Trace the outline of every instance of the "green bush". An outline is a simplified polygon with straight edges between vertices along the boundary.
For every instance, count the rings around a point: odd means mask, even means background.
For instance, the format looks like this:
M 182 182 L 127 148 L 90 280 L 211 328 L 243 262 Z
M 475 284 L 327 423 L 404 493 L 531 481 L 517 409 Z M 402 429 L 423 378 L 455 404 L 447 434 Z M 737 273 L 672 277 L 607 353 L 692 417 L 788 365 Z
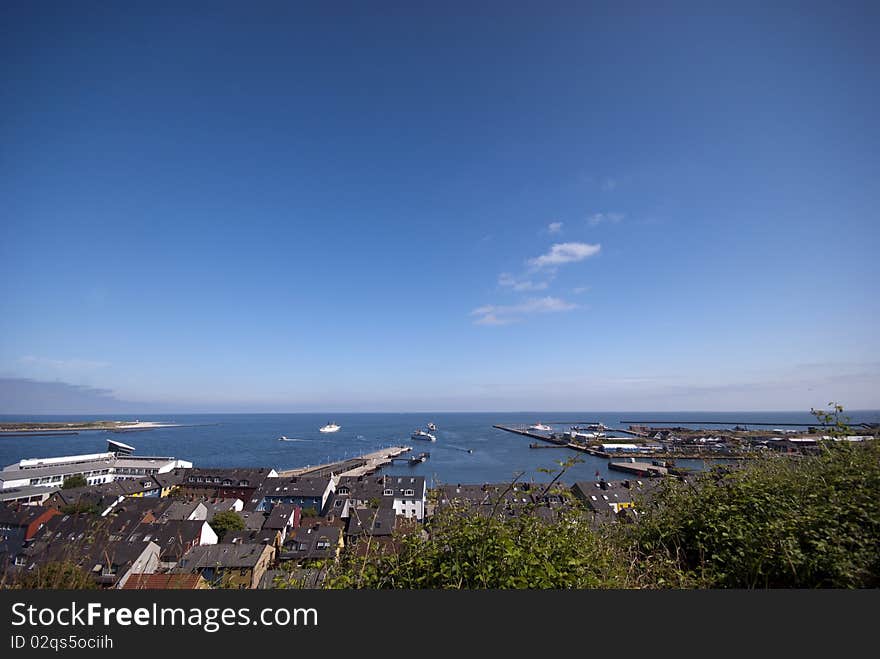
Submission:
M 245 521 L 237 512 L 231 510 L 217 513 L 211 520 L 209 524 L 213 530 L 217 533 L 219 539 L 222 541 L 223 536 L 229 531 L 245 530 L 246 526 Z
M 823 446 L 819 455 L 794 457 L 782 456 L 766 458 L 738 469 L 705 473 L 692 485 L 668 482 L 633 533 L 636 551 L 643 557 L 662 558 L 667 565 L 675 565 L 681 583 L 699 587 L 762 588 L 877 587 L 880 583 L 880 448 L 875 441 L 862 444 L 835 442 Z
M 81 487 L 84 487 L 88 485 L 87 479 L 81 474 L 76 474 L 65 479 L 62 485 L 62 489 L 69 489 Z

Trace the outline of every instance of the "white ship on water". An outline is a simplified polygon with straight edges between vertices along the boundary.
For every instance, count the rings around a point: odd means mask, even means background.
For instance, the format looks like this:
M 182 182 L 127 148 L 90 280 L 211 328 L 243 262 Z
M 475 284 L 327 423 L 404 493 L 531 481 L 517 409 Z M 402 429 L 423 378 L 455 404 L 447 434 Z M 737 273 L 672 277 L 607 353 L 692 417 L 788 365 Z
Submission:
M 324 426 L 319 429 L 319 432 L 324 433 L 332 433 L 336 432 L 340 430 L 341 426 L 337 425 L 336 423 L 330 422 Z
M 529 430 L 534 431 L 550 432 L 554 429 L 550 426 L 539 422 L 539 423 L 528 427 Z
M 436 437 L 434 435 L 420 429 L 415 431 L 411 435 L 411 439 L 418 440 L 436 441 Z

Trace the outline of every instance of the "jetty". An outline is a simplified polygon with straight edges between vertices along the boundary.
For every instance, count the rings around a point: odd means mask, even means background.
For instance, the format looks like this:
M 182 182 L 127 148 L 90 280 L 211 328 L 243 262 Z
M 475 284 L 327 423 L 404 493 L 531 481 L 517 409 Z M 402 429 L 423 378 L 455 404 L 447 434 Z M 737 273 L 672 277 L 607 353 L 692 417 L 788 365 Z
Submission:
M 643 462 L 629 461 L 631 462 L 615 462 L 613 461 L 608 464 L 609 469 L 620 471 L 643 476 L 666 476 L 669 472 L 666 467 Z
M 370 474 L 390 464 L 401 455 L 413 449 L 407 446 L 396 446 L 387 448 L 357 457 L 324 464 L 297 468 L 278 472 L 279 476 L 284 478 L 308 476 L 313 477 L 324 477 L 332 475 L 356 477 Z

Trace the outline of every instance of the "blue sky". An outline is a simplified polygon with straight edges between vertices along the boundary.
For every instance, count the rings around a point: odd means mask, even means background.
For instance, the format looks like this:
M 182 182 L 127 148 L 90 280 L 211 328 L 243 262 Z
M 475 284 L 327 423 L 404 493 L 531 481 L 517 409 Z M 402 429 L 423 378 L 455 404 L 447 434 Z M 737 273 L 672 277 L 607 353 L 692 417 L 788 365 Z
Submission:
M 852 408 L 880 408 L 878 216 L 880 10 L 875 3 L 735 3 L 711 10 L 702 3 L 497 3 L 413 8 L 406 3 L 338 3 L 324 7 L 279 3 L 143 4 L 140 9 L 87 3 L 3 4 L 0 61 L 0 412 L 149 410 L 188 411 L 354 411 L 574 409 L 661 410 L 808 409 L 837 399 Z

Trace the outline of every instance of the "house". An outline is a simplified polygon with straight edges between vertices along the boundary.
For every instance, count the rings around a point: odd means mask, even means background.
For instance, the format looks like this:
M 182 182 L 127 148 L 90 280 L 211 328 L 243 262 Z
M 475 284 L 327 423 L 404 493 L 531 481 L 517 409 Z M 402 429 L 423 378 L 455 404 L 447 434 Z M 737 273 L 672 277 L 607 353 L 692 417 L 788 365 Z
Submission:
M 178 488 L 184 493 L 198 496 L 241 499 L 246 506 L 253 498 L 254 493 L 262 487 L 265 481 L 277 479 L 278 473 L 272 468 L 197 468 L 188 470 Z
M 210 589 L 209 585 L 200 574 L 149 573 L 145 574 L 131 574 L 123 586 L 123 590 L 193 590 Z
M 274 505 L 270 513 L 263 523 L 262 529 L 278 531 L 281 537 L 281 544 L 286 539 L 288 532 L 299 527 L 301 516 L 301 509 L 293 504 L 279 503 Z
M 414 476 L 390 476 L 384 475 L 377 477 L 340 477 L 336 486 L 333 498 L 328 509 L 343 519 L 349 518 L 353 509 L 361 508 L 385 507 L 393 509 L 396 515 L 423 521 L 426 509 L 427 493 L 426 483 L 424 477 Z
M 125 538 L 128 543 L 145 542 L 152 542 L 159 546 L 159 555 L 160 567 L 168 569 L 174 567 L 186 552 L 193 547 L 200 546 L 214 545 L 218 543 L 218 535 L 205 520 L 169 520 L 159 523 L 141 525 Z
M 33 539 L 39 530 L 53 517 L 61 513 L 53 506 L 22 505 L 18 504 L 8 504 L 0 506 L 0 533 L 17 529 L 22 529 L 24 541 Z
M 639 502 L 648 500 L 657 487 L 657 480 L 646 480 L 630 479 L 619 481 L 608 481 L 601 479 L 597 481 L 581 481 L 574 484 L 571 489 L 572 494 L 583 503 L 588 510 L 598 516 L 601 521 L 607 521 L 623 511 L 634 509 Z
M 566 486 L 559 484 L 523 482 L 509 483 L 461 484 L 439 487 L 437 502 L 438 509 L 453 507 L 458 510 L 487 517 L 493 515 L 501 517 L 512 517 L 525 514 L 536 516 L 549 522 L 557 518 L 560 512 L 571 509 L 571 497 Z
M 0 489 L 0 505 L 7 503 L 11 503 L 33 505 L 39 505 L 44 504 L 51 495 L 60 489 L 60 485 L 48 486 L 31 486 L 10 487 L 5 489 Z
M 386 507 L 373 509 L 367 508 L 357 508 L 352 510 L 347 522 L 345 533 L 346 540 L 354 541 L 366 536 L 377 537 L 391 537 L 396 527 L 397 517 L 393 508 Z
M 237 531 L 228 531 L 223 537 L 223 542 L 231 544 L 270 544 L 275 546 L 276 550 L 280 551 L 282 544 L 280 531 L 269 529 L 253 530 L 255 529 L 245 529 Z
M 263 511 L 270 511 L 274 505 L 283 503 L 293 505 L 303 510 L 310 510 L 319 516 L 325 509 L 328 501 L 336 486 L 336 478 L 328 476 L 319 478 L 313 477 L 302 477 L 282 478 L 266 481 L 260 491 L 254 496 L 259 499 L 256 509 Z
M 325 520 L 314 520 L 289 533 L 278 559 L 282 561 L 293 561 L 299 563 L 304 563 L 319 560 L 337 560 L 344 546 L 344 534 L 342 525 L 338 523 L 330 523 Z
M 152 477 L 156 484 L 160 489 L 159 497 L 166 497 L 176 492 L 186 479 L 187 469 L 179 468 L 167 472 L 154 474 Z
M 169 505 L 162 514 L 162 518 L 170 520 L 200 520 L 205 521 L 208 517 L 208 510 L 205 504 L 201 500 L 193 499 L 188 500 L 171 500 Z
M 275 547 L 269 544 L 240 544 L 222 543 L 214 545 L 194 547 L 187 552 L 172 571 L 172 573 L 188 573 L 199 574 L 213 587 L 248 589 L 256 589 L 263 575 L 275 559 Z
M 242 513 L 244 509 L 244 501 L 239 498 L 230 498 L 232 497 L 222 498 L 212 497 L 210 498 L 202 498 L 201 502 L 206 509 L 207 520 L 210 521 L 217 513 L 231 511 Z
M 160 566 L 160 547 L 152 542 L 129 542 L 120 529 L 111 527 L 121 522 L 91 515 L 58 515 L 48 520 L 32 541 L 26 544 L 15 558 L 13 572 L 6 571 L 13 581 L 26 574 L 50 563 L 69 562 L 77 566 L 92 577 L 98 586 L 111 588 L 123 586 L 131 573 L 152 573 Z M 121 521 L 127 528 L 133 517 Z

